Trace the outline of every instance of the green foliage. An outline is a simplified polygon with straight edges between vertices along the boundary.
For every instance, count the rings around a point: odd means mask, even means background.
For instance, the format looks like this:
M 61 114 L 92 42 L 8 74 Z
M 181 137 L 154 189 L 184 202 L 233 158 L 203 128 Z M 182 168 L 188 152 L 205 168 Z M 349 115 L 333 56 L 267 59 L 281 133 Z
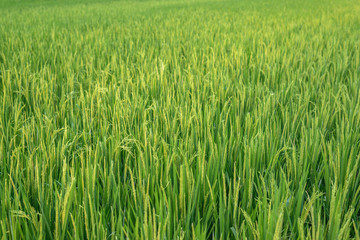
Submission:
M 2 1 L 0 11 L 0 239 L 350 239 L 360 239 L 360 3 L 354 0 L 312 1 L 258 0 L 231 1 L 227 0 L 143 1 Z

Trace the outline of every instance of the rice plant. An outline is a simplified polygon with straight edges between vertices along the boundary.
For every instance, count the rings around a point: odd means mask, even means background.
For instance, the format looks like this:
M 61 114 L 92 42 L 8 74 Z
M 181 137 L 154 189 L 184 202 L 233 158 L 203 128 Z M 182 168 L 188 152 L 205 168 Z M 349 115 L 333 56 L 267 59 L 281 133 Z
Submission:
M 159 0 L 127 1 L 91 0 L 61 1 L 39 0 L 0 0 L 0 239 L 360 239 L 360 2 L 356 0 L 241 0 Z

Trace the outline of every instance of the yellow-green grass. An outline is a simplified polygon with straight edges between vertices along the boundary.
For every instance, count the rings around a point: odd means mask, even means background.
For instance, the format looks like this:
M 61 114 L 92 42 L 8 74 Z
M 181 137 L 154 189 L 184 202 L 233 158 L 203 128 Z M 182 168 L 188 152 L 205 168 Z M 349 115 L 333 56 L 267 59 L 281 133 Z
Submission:
M 360 212 L 360 2 L 356 0 L 268 0 L 100 1 L 0 0 L 0 239 L 297 239 L 359 239 Z

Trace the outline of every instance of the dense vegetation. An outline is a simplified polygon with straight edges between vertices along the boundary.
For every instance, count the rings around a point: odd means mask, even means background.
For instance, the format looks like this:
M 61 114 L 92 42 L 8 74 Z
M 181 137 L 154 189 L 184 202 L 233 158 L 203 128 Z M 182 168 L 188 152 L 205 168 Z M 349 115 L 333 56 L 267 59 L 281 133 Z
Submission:
M 360 239 L 360 3 L 356 0 L 311 1 L 307 0 L 252 0 L 118 1 L 20 1 L 0 0 L 0 239 L 9 239 L 288 239 Z

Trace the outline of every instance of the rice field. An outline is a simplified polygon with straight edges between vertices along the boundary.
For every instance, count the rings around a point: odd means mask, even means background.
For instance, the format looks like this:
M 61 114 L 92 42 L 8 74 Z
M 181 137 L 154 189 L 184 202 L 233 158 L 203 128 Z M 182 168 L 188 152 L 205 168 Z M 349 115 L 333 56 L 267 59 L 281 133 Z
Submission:
M 147 0 L 139 1 L 81 0 L 71 1 L 31 0 L 0 0 L 0 239 L 241 239 L 360 239 L 360 2 L 356 0 Z

